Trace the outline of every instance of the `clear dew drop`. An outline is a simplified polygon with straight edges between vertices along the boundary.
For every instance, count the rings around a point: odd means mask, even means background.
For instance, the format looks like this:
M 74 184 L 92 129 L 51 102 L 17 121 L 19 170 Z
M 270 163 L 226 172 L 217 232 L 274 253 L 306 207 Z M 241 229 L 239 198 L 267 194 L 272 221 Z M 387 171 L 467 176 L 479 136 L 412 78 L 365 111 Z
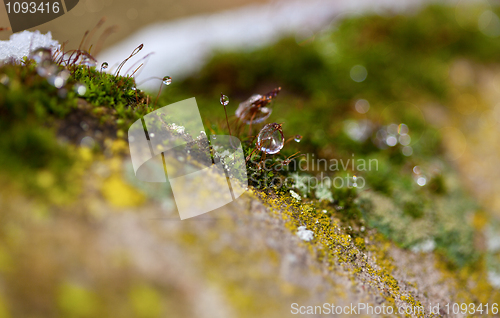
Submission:
M 49 77 L 54 75 L 58 70 L 58 65 L 54 63 L 50 60 L 47 60 L 40 62 L 37 67 L 37 72 L 40 76 L 45 77 Z
M 418 178 L 417 181 L 416 181 L 419 186 L 425 186 L 427 182 L 427 180 L 425 176 L 422 176 Z
M 164 78 L 163 76 L 162 82 L 163 80 L 163 84 L 168 85 L 170 85 L 172 82 L 172 78 L 169 76 L 165 76 Z
M 82 121 L 80 124 L 80 126 L 84 131 L 88 131 L 90 127 L 86 122 Z
M 298 143 L 302 140 L 302 136 L 300 135 L 296 135 L 294 138 L 294 140 Z
M 52 54 L 50 49 L 46 48 L 39 48 L 30 54 L 30 59 L 32 59 L 38 64 L 39 64 L 46 61 L 51 61 L 52 59 Z
M 83 57 L 81 60 L 80 65 L 86 66 L 89 67 L 95 67 L 96 65 L 96 61 L 88 57 Z
M 93 138 L 89 136 L 88 136 L 81 138 L 80 144 L 82 147 L 91 148 L 93 148 L 95 146 L 95 142 Z
M 108 68 L 109 66 L 110 65 L 106 62 L 103 62 L 101 65 L 101 69 L 105 69 L 104 70 Z
M 0 84 L 2 84 L 6 86 L 8 86 L 10 82 L 10 78 L 5 74 L 1 74 L 0 77 Z
M 267 107 L 255 107 L 255 103 L 264 98 L 265 97 L 259 94 L 254 94 L 248 99 L 240 104 L 235 113 L 236 116 L 246 124 L 250 124 L 251 123 L 255 124 L 260 123 L 267 119 L 272 113 L 272 109 Z
M 56 76 L 51 76 L 48 78 L 48 82 L 53 86 L 59 89 L 63 87 L 66 83 L 70 75 L 69 71 L 65 70 L 61 70 Z
M 76 93 L 81 96 L 85 95 L 85 94 L 87 90 L 86 86 L 83 84 L 77 83 L 79 84 L 75 84 L 73 88 Z
M 275 123 L 271 123 L 266 125 L 265 125 L 259 133 L 257 137 L 257 141 L 256 146 L 262 151 L 268 154 L 275 154 L 279 152 L 283 148 L 284 142 L 284 138 L 281 126 Z
M 220 101 L 221 105 L 226 106 L 229 104 L 229 100 L 228 96 L 221 94 Z

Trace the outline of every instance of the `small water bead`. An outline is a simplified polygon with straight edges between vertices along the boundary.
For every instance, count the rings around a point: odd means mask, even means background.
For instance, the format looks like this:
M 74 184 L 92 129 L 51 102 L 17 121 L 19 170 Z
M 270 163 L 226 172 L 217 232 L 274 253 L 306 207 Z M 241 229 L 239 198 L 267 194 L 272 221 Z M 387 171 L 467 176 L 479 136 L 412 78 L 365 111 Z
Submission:
M 259 94 L 255 94 L 245 101 L 239 104 L 239 106 L 235 113 L 238 118 L 247 124 L 254 123 L 254 124 L 262 122 L 268 118 L 272 114 L 272 109 L 267 107 L 260 107 L 255 105 L 258 101 L 263 99 L 263 96 Z
M 95 146 L 95 142 L 93 138 L 89 136 L 88 136 L 81 138 L 80 144 L 82 147 L 91 148 L 93 148 Z
M 67 81 L 69 78 L 71 74 L 70 73 L 68 70 L 63 70 L 59 72 L 57 76 L 61 77 L 64 81 Z
M 171 84 L 172 82 L 172 78 L 170 76 L 166 76 L 162 79 L 163 83 L 163 84 L 167 85 L 167 86 Z
M 103 62 L 101 65 L 101 69 L 105 69 L 104 70 L 108 68 L 109 66 L 110 65 L 106 62 Z
M 370 105 L 368 101 L 364 99 L 359 99 L 355 104 L 355 108 L 357 112 L 363 114 L 367 113 L 370 107 Z
M 423 186 L 426 185 L 427 181 L 426 177 L 424 176 L 422 176 L 418 178 L 417 181 L 416 181 L 419 186 Z
M 57 64 L 54 63 L 50 60 L 46 60 L 41 62 L 40 62 L 37 67 L 37 72 L 40 76 L 44 77 L 48 77 L 52 76 L 57 72 L 59 68 Z
M 87 122 L 82 121 L 80 124 L 80 126 L 84 131 L 88 131 L 90 127 L 89 124 L 85 123 Z
M 30 54 L 29 58 L 34 60 L 37 64 L 39 64 L 46 61 L 51 61 L 52 59 L 52 54 L 50 49 L 46 48 L 39 48 Z
M 302 136 L 300 135 L 296 135 L 294 138 L 294 140 L 298 143 L 302 140 Z
M 409 129 L 407 125 L 403 123 L 401 123 L 398 127 L 398 133 L 401 135 L 407 135 L 409 131 Z
M 87 90 L 86 86 L 83 84 L 77 83 L 79 84 L 75 84 L 73 88 L 76 93 L 81 96 L 85 95 L 85 94 Z
M 6 86 L 9 85 L 10 81 L 10 78 L 5 74 L 1 74 L 0 77 L 0 84 L 2 84 Z
M 398 139 L 394 136 L 391 135 L 386 138 L 386 144 L 391 147 L 395 146 L 398 142 Z
M 220 101 L 221 105 L 226 106 L 229 104 L 229 100 L 228 96 L 221 94 Z
M 393 123 L 387 126 L 387 132 L 392 135 L 397 135 L 399 132 L 399 125 Z
M 407 156 L 411 156 L 413 153 L 413 148 L 410 146 L 406 146 L 404 147 L 403 147 L 402 151 L 403 155 Z
M 284 136 L 282 130 L 281 125 L 274 123 L 266 124 L 259 133 L 257 137 L 257 141 L 256 146 L 262 151 L 268 154 L 275 154 L 279 152 L 283 148 L 284 142 Z
M 400 135 L 398 139 L 400 144 L 404 146 L 408 146 L 411 142 L 411 137 L 409 135 L 405 134 L 406 135 Z
M 80 64 L 81 65 L 89 67 L 95 67 L 97 63 L 96 62 L 96 61 L 89 57 L 86 57 L 86 56 L 82 58 Z
M 60 72 L 55 76 L 53 76 L 49 77 L 48 82 L 53 86 L 57 88 L 62 88 L 66 83 L 70 75 L 69 71 L 65 70 L 64 70 Z
M 53 76 L 49 78 L 48 81 L 51 85 L 57 88 L 62 88 L 64 86 L 65 82 L 63 78 L 59 76 Z

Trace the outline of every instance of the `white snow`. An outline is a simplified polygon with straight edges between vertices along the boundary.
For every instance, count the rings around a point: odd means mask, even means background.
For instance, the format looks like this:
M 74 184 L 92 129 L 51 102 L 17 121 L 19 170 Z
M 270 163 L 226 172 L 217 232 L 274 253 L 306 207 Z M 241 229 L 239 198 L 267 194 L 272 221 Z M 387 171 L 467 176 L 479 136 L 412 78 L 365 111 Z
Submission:
M 59 42 L 52 39 L 51 31 L 46 34 L 42 34 L 38 31 L 31 32 L 29 31 L 24 31 L 19 33 L 15 33 L 10 36 L 10 40 L 6 41 L 0 41 L 0 61 L 12 59 L 19 62 L 24 57 L 29 55 L 29 53 L 39 48 L 59 48 Z
M 297 201 L 301 201 L 301 199 L 300 195 L 295 192 L 296 191 L 290 190 L 290 192 L 291 196 L 297 200 Z
M 298 229 L 297 236 L 301 239 L 305 241 L 310 241 L 312 240 L 314 236 L 314 232 L 310 230 L 307 230 L 305 226 L 299 226 Z

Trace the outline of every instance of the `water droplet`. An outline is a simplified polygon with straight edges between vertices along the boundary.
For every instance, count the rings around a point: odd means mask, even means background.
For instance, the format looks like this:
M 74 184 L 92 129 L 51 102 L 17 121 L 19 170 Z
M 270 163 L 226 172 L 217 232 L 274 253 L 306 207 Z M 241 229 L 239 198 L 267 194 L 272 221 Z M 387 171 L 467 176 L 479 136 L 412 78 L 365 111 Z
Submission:
M 10 83 L 10 78 L 5 74 L 1 74 L 0 77 L 0 83 L 6 86 Z
M 150 138 L 154 138 L 155 136 L 155 134 L 153 133 L 151 133 L 149 134 Z
M 130 88 L 134 91 L 136 91 L 136 87 L 134 87 Z
M 296 135 L 294 138 L 294 140 L 298 143 L 302 140 L 302 136 L 300 135 Z
M 392 135 L 397 135 L 399 130 L 399 126 L 396 124 L 393 123 L 388 126 L 387 127 L 387 132 Z
M 86 122 L 82 121 L 80 124 L 80 126 L 84 131 L 88 131 L 90 127 L 89 126 Z
M 95 67 L 96 65 L 96 61 L 89 57 L 86 56 L 82 58 L 80 64 L 81 65 L 89 67 Z
M 411 146 L 406 146 L 404 147 L 403 147 L 402 151 L 403 155 L 407 156 L 411 156 L 413 154 L 413 150 Z
M 409 135 L 405 134 L 406 135 L 400 135 L 398 139 L 399 139 L 399 143 L 404 146 L 408 146 L 411 142 L 411 137 Z
M 238 118 L 247 124 L 253 123 L 254 124 L 262 122 L 268 118 L 272 114 L 272 109 L 267 107 L 262 107 L 258 105 L 259 101 L 263 100 L 265 97 L 259 94 L 255 94 L 245 101 L 239 104 L 239 106 L 235 113 Z
M 87 136 L 82 138 L 80 144 L 82 147 L 93 148 L 95 144 L 95 142 L 93 138 L 89 136 Z
M 49 77 L 48 81 L 49 83 L 57 88 L 62 88 L 66 83 L 70 75 L 69 71 L 65 70 L 64 70 L 60 72 L 55 76 L 53 76 Z
M 400 135 L 404 135 L 408 134 L 409 130 L 408 126 L 406 124 L 402 123 L 398 126 L 398 132 Z
M 422 176 L 417 179 L 417 183 L 419 186 L 423 186 L 425 185 L 427 180 L 425 176 Z
M 37 64 L 41 64 L 43 62 L 52 60 L 52 54 L 50 49 L 46 48 L 39 48 L 30 54 L 29 58 L 34 60 Z
M 356 82 L 362 82 L 366 79 L 367 75 L 367 71 L 365 67 L 362 65 L 356 65 L 352 67 L 350 71 L 350 78 Z
M 284 138 L 282 130 L 281 125 L 274 123 L 266 124 L 259 133 L 257 137 L 257 141 L 256 146 L 262 151 L 268 154 L 274 154 L 279 152 L 283 148 L 284 142 Z
M 229 104 L 229 100 L 228 96 L 221 94 L 220 101 L 220 102 L 223 106 L 227 106 Z
M 163 79 L 163 84 L 168 85 L 170 85 L 172 82 L 172 78 L 169 76 L 165 76 Z
M 355 108 L 357 112 L 363 114 L 367 113 L 370 107 L 370 105 L 368 101 L 364 99 L 359 99 L 355 104 Z
M 54 77 L 52 82 L 51 84 L 57 88 L 63 88 L 61 87 L 65 84 L 65 80 L 62 77 L 58 76 L 57 76 L 55 77 Z
M 109 66 L 110 65 L 106 62 L 103 62 L 101 65 L 101 69 L 105 69 L 104 70 L 108 68 Z
M 58 75 L 59 76 L 65 80 L 65 81 L 69 79 L 70 75 L 70 72 L 67 70 L 63 70 L 59 72 Z
M 386 144 L 391 147 L 395 146 L 398 142 L 397 138 L 394 136 L 391 135 L 386 138 Z
M 212 139 L 216 139 L 216 135 L 212 135 L 211 137 Z
M 54 75 L 58 70 L 58 65 L 54 63 L 50 60 L 47 60 L 40 62 L 37 67 L 37 72 L 40 76 L 45 77 L 49 77 Z
M 74 85 L 74 89 L 77 94 L 81 96 L 85 95 L 87 89 L 85 85 L 79 83 Z

